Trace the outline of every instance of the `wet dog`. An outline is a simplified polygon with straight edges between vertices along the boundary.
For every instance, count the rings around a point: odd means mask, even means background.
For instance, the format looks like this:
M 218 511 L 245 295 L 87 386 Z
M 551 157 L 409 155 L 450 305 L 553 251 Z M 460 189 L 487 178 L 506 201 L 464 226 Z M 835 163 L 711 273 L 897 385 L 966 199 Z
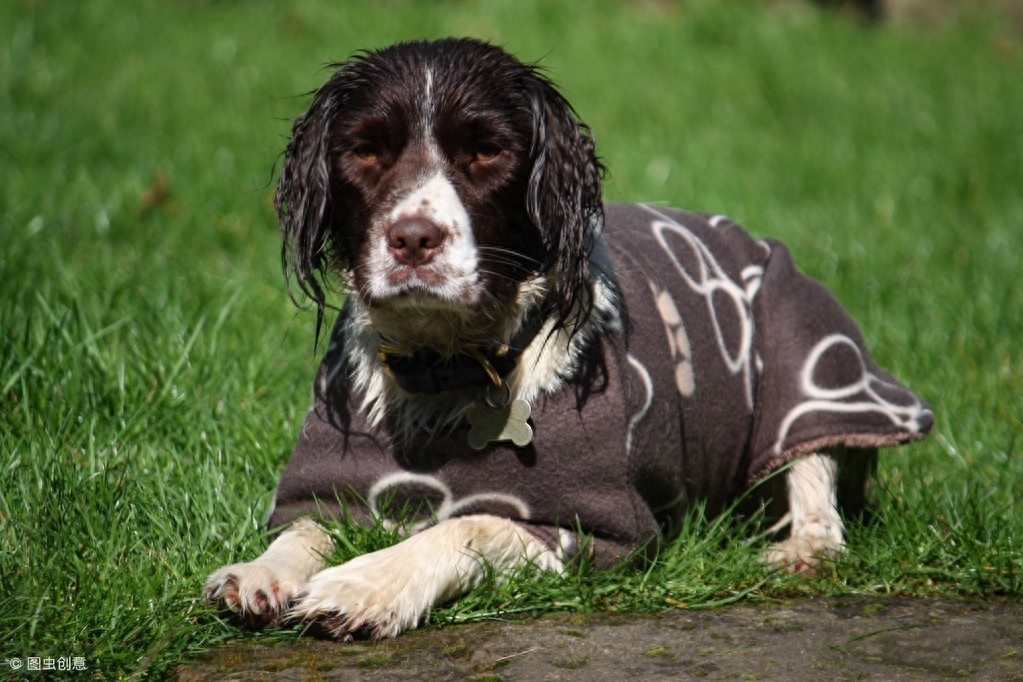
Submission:
M 582 555 L 608 565 L 664 538 L 697 499 L 715 514 L 784 464 L 780 489 L 772 492 L 789 535 L 766 549 L 765 560 L 799 570 L 841 550 L 845 536 L 840 508 L 860 506 L 876 448 L 921 438 L 933 419 L 927 406 L 872 362 L 856 326 L 827 291 L 795 270 L 782 244 L 753 238 L 725 217 L 601 201 L 602 167 L 590 132 L 544 74 L 491 45 L 466 38 L 400 44 L 344 61 L 294 125 L 276 196 L 287 273 L 323 315 L 331 279 L 348 292 L 315 384 L 315 401 L 276 492 L 268 527 L 280 532 L 263 556 L 216 570 L 206 582 L 205 597 L 253 627 L 299 621 L 336 638 L 393 636 L 423 622 L 432 607 L 476 587 L 488 571 L 527 565 L 556 572 Z M 321 523 L 324 518 L 399 524 L 410 536 L 391 547 L 327 568 L 333 542 Z

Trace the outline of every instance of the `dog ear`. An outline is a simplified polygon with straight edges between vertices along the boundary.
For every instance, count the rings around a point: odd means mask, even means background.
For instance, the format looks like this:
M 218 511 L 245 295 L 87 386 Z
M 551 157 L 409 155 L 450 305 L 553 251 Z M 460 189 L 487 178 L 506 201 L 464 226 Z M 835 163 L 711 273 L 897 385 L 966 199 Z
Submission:
M 289 283 L 294 280 L 303 294 L 314 301 L 318 311 L 317 338 L 326 302 L 325 291 L 327 271 L 331 257 L 333 208 L 331 202 L 331 130 L 345 99 L 345 65 L 341 65 L 336 74 L 316 91 L 309 109 L 294 122 L 291 138 L 286 148 L 274 202 L 283 239 L 282 264 Z M 298 302 L 293 291 L 292 299 Z
M 527 193 L 527 210 L 530 218 L 539 230 L 545 246 L 545 270 L 554 272 L 552 292 L 562 326 L 577 327 L 588 318 L 592 305 L 588 261 L 603 223 L 601 180 L 604 168 L 596 156 L 591 130 L 577 118 L 571 106 L 549 80 L 534 71 L 530 91 L 530 102 L 533 112 L 532 166 Z

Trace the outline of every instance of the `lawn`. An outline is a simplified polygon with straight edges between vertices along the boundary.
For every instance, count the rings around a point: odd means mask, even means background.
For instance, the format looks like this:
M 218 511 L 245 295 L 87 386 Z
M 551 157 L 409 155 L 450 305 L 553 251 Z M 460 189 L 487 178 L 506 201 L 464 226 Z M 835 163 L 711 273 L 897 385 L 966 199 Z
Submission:
M 291 123 L 326 74 L 322 66 L 363 48 L 415 37 L 472 35 L 498 42 L 527 60 L 541 59 L 595 134 L 608 168 L 607 199 L 659 202 L 731 215 L 754 233 L 786 240 L 803 270 L 826 283 L 860 322 L 877 360 L 931 402 L 938 418 L 934 434 L 921 444 L 884 453 L 873 493 L 874 519 L 853 526 L 848 553 L 813 578 L 768 573 L 756 564 L 757 545 L 730 541 L 743 521 L 692 515 L 680 538 L 643 571 L 577 571 L 565 577 L 515 580 L 438 610 L 434 624 L 563 610 L 693 608 L 741 600 L 847 593 L 1021 599 L 1023 584 L 1023 226 L 1023 27 L 982 1 L 953 21 L 866 26 L 798 2 L 491 2 L 70 2 L 11 0 L 0 4 L 0 676 L 12 674 L 7 659 L 81 657 L 88 676 L 163 675 L 177 662 L 232 637 L 295 637 L 297 633 L 244 635 L 209 613 L 197 598 L 207 573 L 222 563 L 253 556 L 263 545 L 260 523 L 309 401 L 315 362 L 314 313 L 293 307 L 284 285 L 271 202 L 274 172 Z M 337 529 L 356 548 L 380 542 L 380 532 Z

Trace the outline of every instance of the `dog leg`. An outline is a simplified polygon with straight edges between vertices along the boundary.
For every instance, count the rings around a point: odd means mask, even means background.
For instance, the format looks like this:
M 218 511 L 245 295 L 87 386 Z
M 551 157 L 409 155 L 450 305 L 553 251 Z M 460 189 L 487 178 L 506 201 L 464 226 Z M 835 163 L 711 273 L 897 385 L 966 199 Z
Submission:
M 308 579 L 326 564 L 324 557 L 333 551 L 333 543 L 321 526 L 311 519 L 300 519 L 283 531 L 270 545 L 264 553 L 251 562 L 234 564 L 222 567 L 210 575 L 205 584 L 204 597 L 207 602 L 231 613 L 241 624 L 254 629 L 281 625 L 293 599 Z
M 812 454 L 800 458 L 794 462 L 786 473 L 786 484 L 791 525 L 789 538 L 771 545 L 762 558 L 765 562 L 785 566 L 792 572 L 810 570 L 822 559 L 835 557 L 844 547 L 844 526 L 838 511 L 837 488 L 839 466 L 836 458 L 830 454 Z
M 447 519 L 391 547 L 358 557 L 342 565 L 325 569 L 311 578 L 290 615 L 307 623 L 311 629 L 337 639 L 349 640 L 356 636 L 378 639 L 395 636 L 420 624 L 428 617 L 431 608 L 477 587 L 485 577 L 488 564 L 500 572 L 531 563 L 543 570 L 561 571 L 563 563 L 539 540 L 510 520 L 488 515 L 479 515 Z

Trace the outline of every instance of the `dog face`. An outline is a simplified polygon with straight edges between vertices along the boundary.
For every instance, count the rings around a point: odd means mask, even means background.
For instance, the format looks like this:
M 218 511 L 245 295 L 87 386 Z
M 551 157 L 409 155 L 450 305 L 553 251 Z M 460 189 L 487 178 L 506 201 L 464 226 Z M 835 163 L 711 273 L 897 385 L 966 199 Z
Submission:
M 365 307 L 415 314 L 447 309 L 484 320 L 507 316 L 527 282 L 542 281 L 547 303 L 566 321 L 580 313 L 580 293 L 589 290 L 586 262 L 601 223 L 600 168 L 588 129 L 577 121 L 569 105 L 543 76 L 496 47 L 474 40 L 403 43 L 343 62 L 330 80 L 318 90 L 308 111 L 296 122 L 283 166 L 275 202 L 285 238 L 284 267 L 323 312 L 328 273 L 338 273 L 343 287 Z
M 538 252 L 539 236 L 517 197 L 523 196 L 530 119 L 508 95 L 492 89 L 465 63 L 454 81 L 449 70 L 439 74 L 428 60 L 388 62 L 387 88 L 371 87 L 373 92 L 355 92 L 349 114 L 335 121 L 332 137 L 333 192 L 339 211 L 334 227 L 343 241 L 339 265 L 360 297 L 374 305 L 476 307 L 486 294 L 505 300 L 510 285 L 533 270 L 543 254 Z M 342 77 L 373 81 L 361 72 L 376 65 L 372 58 L 353 67 Z

